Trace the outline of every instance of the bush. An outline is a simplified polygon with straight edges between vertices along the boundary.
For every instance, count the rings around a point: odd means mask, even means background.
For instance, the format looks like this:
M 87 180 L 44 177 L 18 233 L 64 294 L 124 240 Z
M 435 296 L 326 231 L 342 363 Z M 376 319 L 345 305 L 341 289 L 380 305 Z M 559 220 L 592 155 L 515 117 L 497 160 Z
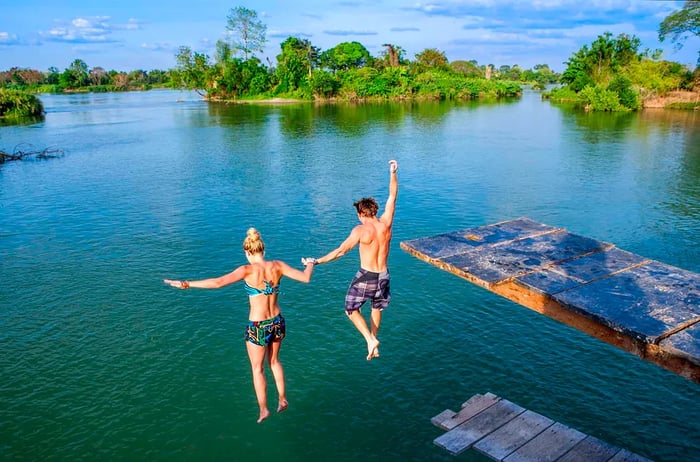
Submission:
M 314 95 L 324 98 L 332 97 L 336 95 L 340 86 L 339 80 L 332 74 L 326 71 L 317 70 L 313 72 L 310 82 L 311 89 Z
M 614 91 L 602 88 L 598 85 L 588 85 L 578 94 L 580 102 L 585 105 L 588 110 L 597 111 L 623 112 L 631 110 L 621 104 L 618 94 Z
M 616 93 L 618 96 L 620 104 L 628 109 L 635 110 L 639 109 L 641 105 L 637 94 L 631 87 L 632 83 L 629 79 L 619 74 L 618 76 L 614 77 L 608 86 L 608 90 Z
M 44 114 L 43 105 L 37 96 L 21 91 L 15 90 L 0 89 L 0 118 L 13 119 L 17 119 L 29 117 L 39 117 Z

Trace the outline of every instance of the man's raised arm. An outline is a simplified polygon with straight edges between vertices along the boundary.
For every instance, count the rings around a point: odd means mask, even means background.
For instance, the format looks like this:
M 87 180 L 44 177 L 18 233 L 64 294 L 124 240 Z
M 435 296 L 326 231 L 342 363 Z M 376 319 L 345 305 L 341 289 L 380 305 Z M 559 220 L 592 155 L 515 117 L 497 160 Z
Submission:
M 396 160 L 389 160 L 390 168 L 390 174 L 389 195 L 386 202 L 384 212 L 381 217 L 380 220 L 390 225 L 392 224 L 395 210 L 395 205 L 398 192 L 398 181 L 397 176 L 398 164 Z

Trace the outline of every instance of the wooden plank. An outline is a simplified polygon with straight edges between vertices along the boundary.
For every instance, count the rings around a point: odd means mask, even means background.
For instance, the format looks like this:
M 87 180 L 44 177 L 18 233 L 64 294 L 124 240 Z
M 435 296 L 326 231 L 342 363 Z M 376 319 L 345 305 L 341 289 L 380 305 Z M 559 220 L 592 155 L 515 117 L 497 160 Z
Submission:
M 658 343 L 661 336 L 681 324 L 700 318 L 700 275 L 657 262 L 652 262 L 621 273 L 553 295 L 556 301 L 564 306 L 626 335 L 646 343 Z
M 500 461 L 522 446 L 554 423 L 554 421 L 544 416 L 528 410 L 519 415 L 512 420 L 474 444 L 474 449 Z
M 649 261 L 645 258 L 614 247 L 610 247 L 601 251 L 568 261 L 561 264 L 519 277 L 518 281 L 530 289 L 545 294 L 555 294 L 628 269 Z
M 588 436 L 577 444 L 568 452 L 556 462 L 605 462 L 618 453 L 621 449 L 605 442 L 592 436 Z
M 700 367 L 700 321 L 697 321 L 696 323 L 661 340 L 659 344 L 665 351 L 673 352 L 674 355 L 682 357 Z
M 478 394 L 471 397 L 470 399 L 463 403 L 459 412 L 455 412 L 451 410 L 447 409 L 432 418 L 431 421 L 434 425 L 445 430 L 449 430 L 464 422 L 485 409 L 496 403 L 500 398 L 490 392 L 483 395 Z
M 625 449 L 623 449 L 610 459 L 609 462 L 652 462 L 651 460 L 629 451 Z
M 526 410 L 518 405 L 502 399 L 496 403 L 458 426 L 440 436 L 433 440 L 435 444 L 442 447 L 452 454 L 456 455 L 471 447 L 475 443 L 482 438 L 508 422 Z
M 470 419 L 476 415 L 494 404 L 500 400 L 497 396 L 490 394 L 486 395 L 475 395 L 466 402 L 463 405 L 459 412 L 449 418 L 443 420 L 438 426 L 446 430 L 450 430 L 455 427 Z
M 555 423 L 549 427 L 504 459 L 504 462 L 554 462 L 586 437 L 586 435 L 574 429 L 568 427 L 560 423 Z
M 511 242 L 506 245 L 494 246 L 485 251 L 467 249 L 463 252 L 452 256 L 441 258 L 445 263 L 462 271 L 466 272 L 488 284 L 496 284 L 510 278 L 517 277 L 575 257 L 594 252 L 598 252 L 610 247 L 611 245 L 597 240 L 566 232 L 558 232 L 535 236 Z
M 439 414 L 431 418 L 431 423 L 436 426 L 440 428 L 447 429 L 443 425 L 445 421 L 447 421 L 455 416 L 457 413 L 449 409 L 446 409 Z
M 462 403 L 461 407 L 463 408 L 474 404 L 474 402 L 480 400 L 484 399 L 493 401 L 494 402 L 501 399 L 501 398 L 492 393 L 488 392 L 482 395 L 476 394 L 478 395 L 473 396 L 463 403 Z
M 406 241 L 402 244 L 430 258 L 440 258 L 464 252 L 470 249 L 486 247 L 499 243 L 520 239 L 548 232 L 556 232 L 558 228 L 536 222 L 528 218 L 522 217 L 517 219 L 499 223 L 423 238 Z

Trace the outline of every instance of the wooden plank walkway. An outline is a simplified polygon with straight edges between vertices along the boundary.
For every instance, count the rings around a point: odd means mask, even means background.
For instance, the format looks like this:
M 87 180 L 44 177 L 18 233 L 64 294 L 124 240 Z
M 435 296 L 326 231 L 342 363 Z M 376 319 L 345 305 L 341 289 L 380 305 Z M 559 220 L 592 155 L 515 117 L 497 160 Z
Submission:
M 571 233 L 563 229 L 536 222 L 525 216 L 514 220 L 401 242 L 401 248 L 420 259 L 507 298 L 692 380 L 700 384 L 700 274 L 695 273 L 642 257 L 620 249 L 611 244 Z
M 447 409 L 431 419 L 431 423 L 447 432 L 433 440 L 435 444 L 455 455 L 472 448 L 495 460 L 509 462 L 651 462 L 648 459 L 580 432 L 490 393 L 478 394 L 466 401 L 458 412 Z

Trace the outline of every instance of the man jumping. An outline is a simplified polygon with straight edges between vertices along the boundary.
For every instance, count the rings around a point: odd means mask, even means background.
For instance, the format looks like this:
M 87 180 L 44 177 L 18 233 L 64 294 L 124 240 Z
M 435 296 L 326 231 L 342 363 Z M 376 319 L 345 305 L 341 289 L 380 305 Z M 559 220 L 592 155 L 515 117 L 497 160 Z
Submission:
M 354 227 L 348 237 L 341 243 L 339 247 L 318 259 L 309 258 L 302 260 L 321 264 L 328 263 L 345 255 L 359 243 L 360 267 L 348 289 L 345 300 L 345 310 L 348 317 L 367 342 L 367 361 L 379 356 L 379 341 L 377 337 L 383 311 L 389 304 L 391 298 L 390 289 L 390 278 L 387 263 L 392 233 L 392 227 L 398 190 L 397 170 L 399 164 L 394 160 L 390 160 L 390 176 L 389 193 L 383 214 L 377 219 L 378 206 L 377 201 L 371 197 L 363 198 L 353 204 L 356 209 L 360 224 Z M 372 309 L 369 329 L 360 309 L 366 300 L 371 300 Z

